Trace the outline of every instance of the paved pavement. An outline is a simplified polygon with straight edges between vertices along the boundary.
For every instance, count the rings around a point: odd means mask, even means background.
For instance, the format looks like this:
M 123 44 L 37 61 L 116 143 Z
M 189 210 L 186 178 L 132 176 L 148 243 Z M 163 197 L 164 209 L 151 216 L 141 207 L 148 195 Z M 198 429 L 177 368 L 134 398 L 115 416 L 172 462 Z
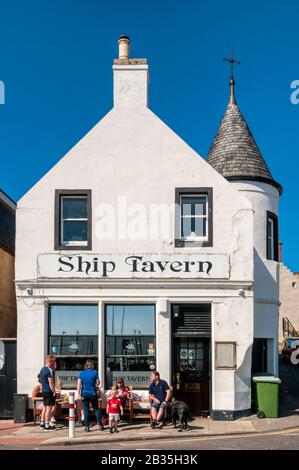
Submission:
M 299 428 L 285 431 L 280 431 L 268 433 L 237 434 L 233 435 L 193 437 L 189 438 L 187 433 L 182 439 L 172 438 L 168 436 L 162 440 L 151 440 L 139 441 L 141 440 L 118 442 L 97 442 L 90 444 L 81 444 L 66 446 L 47 445 L 47 446 L 36 444 L 29 445 L 13 444 L 13 443 L 1 446 L 1 450 L 55 450 L 59 449 L 68 451 L 77 450 L 87 450 L 103 452 L 120 451 L 122 455 L 126 455 L 126 451 L 162 451 L 207 450 L 299 450 Z
M 83 428 L 76 428 L 76 435 L 74 439 L 69 439 L 67 425 L 59 424 L 56 430 L 46 432 L 31 423 L 26 423 L 26 425 L 16 425 L 11 421 L 0 421 L 0 446 L 10 446 L 14 445 L 27 446 L 62 446 L 69 445 L 74 446 L 84 444 L 100 444 L 130 442 L 160 441 L 166 439 L 175 439 L 177 442 L 182 439 L 200 438 L 213 436 L 240 435 L 262 434 L 290 429 L 299 431 L 299 415 L 289 416 L 276 419 L 259 419 L 254 414 L 251 417 L 230 422 L 216 421 L 206 418 L 198 418 L 191 423 L 188 431 L 179 432 L 170 425 L 165 426 L 163 430 L 156 429 L 152 430 L 149 425 L 144 423 L 122 424 L 119 426 L 120 434 L 109 434 L 108 429 L 103 432 L 99 431 L 96 426 L 93 426 L 90 433 L 86 434 Z
M 161 445 L 162 440 L 173 439 L 177 445 L 180 440 L 187 439 L 200 439 L 208 437 L 234 436 L 234 438 L 243 435 L 251 436 L 279 432 L 286 430 L 299 430 L 299 367 L 281 363 L 280 374 L 282 379 L 281 394 L 281 418 L 259 419 L 254 415 L 231 422 L 215 421 L 208 418 L 197 418 L 191 423 L 188 431 L 179 432 L 170 425 L 165 426 L 163 430 L 157 429 L 153 430 L 145 423 L 121 424 L 119 434 L 109 434 L 108 429 L 103 432 L 99 431 L 96 426 L 92 427 L 90 433 L 85 433 L 83 428 L 76 428 L 76 435 L 74 439 L 69 439 L 67 424 L 59 424 L 54 431 L 46 432 L 31 423 L 21 424 L 14 424 L 12 420 L 0 421 L 0 448 L 6 446 L 58 446 L 75 446 L 92 444 L 111 445 L 116 445 L 127 442 L 132 442 L 136 447 L 136 441 L 141 443 L 153 441 L 157 445 Z

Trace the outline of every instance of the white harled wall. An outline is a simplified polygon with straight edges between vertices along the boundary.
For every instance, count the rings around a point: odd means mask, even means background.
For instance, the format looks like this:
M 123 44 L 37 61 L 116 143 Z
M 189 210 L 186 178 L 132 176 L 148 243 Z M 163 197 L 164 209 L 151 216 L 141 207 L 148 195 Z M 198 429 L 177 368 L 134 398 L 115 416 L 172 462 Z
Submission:
M 279 304 L 279 263 L 271 260 L 267 260 L 266 249 L 266 229 L 267 211 L 271 212 L 279 217 L 279 191 L 273 186 L 263 182 L 244 181 L 231 183 L 252 203 L 254 211 L 253 225 L 254 249 L 254 337 L 268 339 L 267 346 L 267 353 L 268 371 L 276 375 L 278 374 L 278 326 Z
M 251 404 L 250 378 L 251 374 L 251 351 L 254 323 L 253 294 L 253 212 L 251 202 L 221 176 L 152 112 L 147 107 L 147 66 L 129 65 L 123 68 L 114 65 L 115 81 L 114 95 L 115 107 L 42 178 L 18 203 L 16 241 L 16 280 L 18 311 L 18 393 L 31 393 L 47 350 L 47 305 L 52 302 L 99 303 L 100 328 L 99 335 L 99 367 L 102 378 L 104 374 L 103 349 L 104 340 L 103 315 L 105 302 L 150 302 L 156 304 L 157 348 L 157 365 L 163 377 L 171 381 L 171 327 L 170 310 L 171 302 L 210 302 L 212 306 L 212 409 L 217 410 L 247 410 Z M 54 195 L 56 189 L 92 189 L 92 253 L 201 253 L 226 253 L 229 257 L 230 279 L 211 279 L 205 282 L 190 283 L 184 278 L 174 288 L 167 280 L 139 282 L 138 287 L 131 281 L 106 284 L 99 279 L 93 282 L 82 280 L 39 280 L 37 260 L 39 253 L 54 253 Z M 213 187 L 213 246 L 202 248 L 174 248 L 173 220 L 171 221 L 172 231 L 168 237 L 156 239 L 117 239 L 103 240 L 98 237 L 98 205 L 105 202 L 119 208 L 119 197 L 125 197 L 128 206 L 137 202 L 147 207 L 152 203 L 173 205 L 176 187 Z M 237 341 L 237 370 L 214 370 L 214 341 Z M 32 295 L 26 291 L 32 288 Z

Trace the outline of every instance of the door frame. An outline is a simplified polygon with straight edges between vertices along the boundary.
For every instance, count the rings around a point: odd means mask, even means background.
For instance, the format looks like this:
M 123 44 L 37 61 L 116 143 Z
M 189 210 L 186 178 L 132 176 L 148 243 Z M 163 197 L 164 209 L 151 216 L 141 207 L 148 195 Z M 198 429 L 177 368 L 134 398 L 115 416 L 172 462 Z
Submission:
M 0 411 L 0 418 L 9 419 L 13 418 L 14 414 L 14 394 L 17 393 L 17 340 L 14 338 L 0 338 L 0 339 L 4 344 L 4 370 L 0 377 L 2 392 L 5 387 L 6 393 L 2 398 L 2 407 Z M 8 352 L 7 344 L 8 345 L 12 346 L 10 352 Z M 11 406 L 11 409 L 8 408 Z
M 170 372 L 171 382 L 174 386 L 174 377 L 175 373 L 174 369 L 175 365 L 175 344 L 173 330 L 173 306 L 190 305 L 194 306 L 202 304 L 210 304 L 211 324 L 211 336 L 200 336 L 202 337 L 194 336 L 194 337 L 208 340 L 209 354 L 209 365 L 208 369 L 209 377 L 208 383 L 209 389 L 209 402 L 208 407 L 211 417 L 212 409 L 212 402 L 213 392 L 212 385 L 213 387 L 212 378 L 213 374 L 212 365 L 213 367 L 212 360 L 213 356 L 212 355 L 213 347 L 212 349 L 213 329 L 213 323 L 212 319 L 213 305 L 211 301 L 198 301 L 200 302 L 192 301 L 176 302 L 172 301 L 170 304 L 170 333 L 171 349 Z M 188 335 L 184 336 L 188 338 Z

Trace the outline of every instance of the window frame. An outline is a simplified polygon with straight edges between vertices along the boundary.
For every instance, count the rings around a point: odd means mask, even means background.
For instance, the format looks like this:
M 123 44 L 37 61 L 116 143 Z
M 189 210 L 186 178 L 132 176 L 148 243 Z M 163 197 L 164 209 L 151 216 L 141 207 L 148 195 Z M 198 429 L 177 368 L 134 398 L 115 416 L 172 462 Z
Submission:
M 181 194 L 180 197 L 180 214 L 179 227 L 180 239 L 183 241 L 198 241 L 203 242 L 208 240 L 209 215 L 209 201 L 208 194 L 204 194 L 200 195 L 196 194 Z M 182 219 L 186 218 L 185 219 L 189 218 L 192 219 L 192 218 L 205 219 L 206 221 L 206 236 L 202 237 L 201 236 L 189 237 L 183 237 L 182 234 Z M 206 202 L 206 215 L 193 215 L 195 216 L 189 215 L 185 215 L 185 217 L 182 213 L 182 209 L 183 199 L 186 198 L 193 198 L 191 197 L 196 198 L 205 198 Z
M 213 246 L 213 187 L 208 187 L 192 188 L 176 188 L 175 191 L 175 247 L 209 247 Z M 206 229 L 207 237 L 194 237 L 192 240 L 190 237 L 184 238 L 181 237 L 181 200 L 183 196 L 190 197 L 197 197 L 206 196 L 207 200 Z
M 91 191 L 90 189 L 74 190 L 68 190 L 56 189 L 55 192 L 55 221 L 54 225 L 55 229 L 54 238 L 54 250 L 92 250 L 92 212 Z M 86 243 L 78 242 L 67 244 L 62 244 L 63 231 L 62 206 L 62 202 L 64 197 L 85 198 L 87 199 L 87 239 Z M 81 220 L 80 218 L 75 220 Z
M 104 337 L 104 356 L 103 360 L 104 366 L 104 379 L 105 389 L 107 389 L 108 380 L 107 367 L 107 347 L 106 340 L 107 336 L 115 336 L 124 337 L 129 335 L 107 335 L 107 307 L 112 306 L 149 306 L 154 307 L 154 334 L 155 356 L 151 356 L 155 358 L 155 367 L 157 367 L 157 317 L 156 319 L 157 311 L 157 307 L 155 303 L 128 303 L 108 302 L 104 304 L 104 319 L 103 323 L 104 329 L 103 333 Z M 130 357 L 147 357 L 147 355 L 130 355 Z M 113 357 L 122 357 L 122 355 L 113 355 Z M 138 335 L 147 337 L 152 335 Z M 151 371 L 148 371 L 150 376 Z M 144 390 L 146 389 L 141 389 Z
M 51 307 L 56 306 L 74 306 L 72 307 L 81 306 L 79 307 L 96 306 L 97 308 L 97 312 L 98 330 L 97 335 L 77 335 L 80 336 L 97 336 L 99 339 L 100 333 L 99 307 L 97 303 L 76 303 L 72 302 L 68 303 L 50 302 L 47 306 L 47 313 L 48 311 L 47 320 L 47 350 L 50 352 L 47 354 L 52 354 L 56 357 L 62 358 L 65 357 L 95 357 L 95 356 L 99 357 L 99 349 L 97 354 L 89 355 L 67 354 L 69 355 L 55 354 L 50 351 L 50 343 L 51 345 L 50 336 L 61 336 L 59 335 L 51 335 Z M 68 336 L 75 336 L 73 335 L 65 335 Z M 98 347 L 98 341 L 97 343 L 97 349 Z
M 99 311 L 99 307 L 97 303 L 58 303 L 52 302 L 47 305 L 48 318 L 47 319 L 47 348 L 48 354 L 54 355 L 57 360 L 73 359 L 80 360 L 84 359 L 84 363 L 88 358 L 98 363 L 98 368 L 100 363 L 99 342 L 99 338 L 102 333 L 100 330 Z M 81 336 L 97 336 L 97 354 L 86 354 L 88 355 L 80 354 L 58 354 L 52 353 L 50 346 L 51 344 L 50 337 L 58 335 L 51 335 L 51 306 L 92 306 L 97 306 L 98 331 L 96 335 L 78 335 Z M 65 384 L 62 386 L 62 390 L 75 390 L 77 386 L 75 382 L 72 386 L 66 386 Z M 78 375 L 79 371 L 74 369 L 73 373 Z M 56 372 L 71 372 L 68 370 L 64 371 L 58 370 Z
M 87 205 L 88 206 L 88 197 L 83 195 L 62 195 L 60 198 L 60 241 L 63 246 L 87 246 L 88 242 L 88 239 L 83 241 L 73 241 L 65 242 L 64 239 L 64 222 L 86 222 L 88 227 L 88 207 L 87 208 L 87 216 L 83 218 L 65 218 L 63 215 L 64 200 L 77 199 L 87 200 Z
M 272 212 L 268 211 L 266 213 L 266 259 L 272 261 L 278 262 L 279 260 L 278 231 L 278 219 L 277 215 Z M 273 235 L 272 238 L 269 234 L 268 229 L 268 224 L 269 220 L 271 223 L 272 231 L 271 235 Z M 273 257 L 269 257 L 268 250 L 270 240 L 272 240 L 272 243 L 270 248 L 271 254 L 270 256 L 273 255 Z
M 267 256 L 268 254 L 270 260 L 274 260 L 275 240 L 274 233 L 275 229 L 274 226 L 274 222 L 273 218 L 269 218 L 268 216 L 267 221 L 267 229 L 269 229 L 269 225 L 270 225 L 270 229 L 268 233 L 267 232 L 268 247 L 269 255 L 267 252 Z
M 236 370 L 237 368 L 237 343 L 234 341 L 215 341 L 215 370 Z M 218 346 L 225 346 L 231 346 L 232 348 L 232 366 L 224 366 L 221 362 L 219 356 Z

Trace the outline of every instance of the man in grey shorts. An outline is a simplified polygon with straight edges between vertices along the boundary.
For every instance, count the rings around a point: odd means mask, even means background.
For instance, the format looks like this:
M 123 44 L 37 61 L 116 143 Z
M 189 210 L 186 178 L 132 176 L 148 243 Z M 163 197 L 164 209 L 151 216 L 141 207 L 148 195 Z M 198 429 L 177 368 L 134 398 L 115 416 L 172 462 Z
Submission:
M 158 371 L 151 372 L 150 379 L 151 383 L 149 387 L 149 397 L 152 402 L 150 412 L 153 419 L 152 428 L 156 427 L 160 424 L 165 413 L 165 410 L 169 401 L 171 392 L 167 382 L 164 380 L 160 379 L 160 375 Z

